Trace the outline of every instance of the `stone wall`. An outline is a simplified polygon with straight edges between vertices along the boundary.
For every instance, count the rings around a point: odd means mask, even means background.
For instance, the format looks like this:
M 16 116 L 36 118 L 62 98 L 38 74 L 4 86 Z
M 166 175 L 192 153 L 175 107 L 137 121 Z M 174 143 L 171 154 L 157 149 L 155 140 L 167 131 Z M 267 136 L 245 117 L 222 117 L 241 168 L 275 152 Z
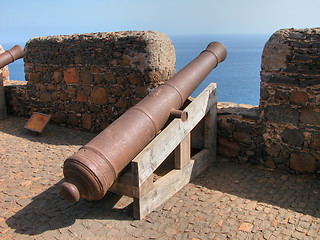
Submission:
M 4 84 L 5 92 L 5 96 L 7 108 L 7 112 L 9 115 L 13 115 L 23 117 L 29 117 L 30 110 L 29 103 L 29 97 L 27 85 L 27 82 L 23 81 L 19 81 L 7 80 L 2 84 Z
M 260 99 L 261 119 L 264 126 L 263 134 L 267 155 L 264 161 L 266 165 L 286 170 L 292 170 L 302 172 L 314 172 L 318 170 L 320 161 L 320 49 L 320 28 L 312 29 L 286 29 L 280 30 L 273 34 L 265 46 L 262 57 L 261 70 L 261 95 Z
M 218 116 L 218 138 L 220 159 L 226 159 L 238 162 L 245 162 L 258 163 L 268 167 L 289 171 L 311 173 L 318 172 L 320 165 L 320 49 L 320 28 L 312 29 L 283 29 L 274 33 L 265 45 L 262 56 L 261 71 L 260 104 L 259 109 L 246 106 L 220 105 Z M 248 111 L 256 111 L 255 118 L 246 116 Z
M 128 109 L 148 94 L 151 89 L 170 78 L 175 72 L 175 52 L 171 41 L 167 35 L 159 32 L 149 31 L 145 32 L 141 31 L 129 32 L 99 33 L 33 38 L 25 45 L 25 75 L 27 82 L 27 97 L 22 87 L 16 97 L 8 97 L 11 113 L 19 115 L 30 115 L 34 112 L 39 112 L 51 115 L 54 123 L 65 126 L 93 131 L 98 131 L 103 129 Z M 22 100 L 27 107 L 27 112 L 20 109 L 17 103 Z
M 250 105 L 238 104 L 226 102 L 220 102 L 218 105 L 218 114 L 217 119 L 218 131 L 217 133 L 218 137 L 217 141 L 218 147 L 218 156 L 220 160 L 227 161 L 232 161 L 238 163 L 244 163 L 261 164 L 263 149 L 262 126 L 259 120 L 259 108 Z

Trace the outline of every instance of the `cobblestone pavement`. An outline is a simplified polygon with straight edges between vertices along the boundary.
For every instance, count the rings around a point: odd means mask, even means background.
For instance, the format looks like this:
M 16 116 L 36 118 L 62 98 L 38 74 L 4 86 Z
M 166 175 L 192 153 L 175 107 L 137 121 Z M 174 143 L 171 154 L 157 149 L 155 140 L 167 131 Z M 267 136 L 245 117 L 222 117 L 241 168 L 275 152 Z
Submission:
M 0 156 L 1 165 L 0 172 L 0 230 L 2 239 L 167 239 L 320 239 L 319 227 L 320 223 L 320 180 L 312 176 L 291 175 L 284 172 L 267 170 L 249 165 L 238 165 L 220 162 L 216 163 L 143 220 L 133 220 L 131 199 L 108 193 L 103 200 L 92 202 L 83 200 L 73 205 L 68 204 L 59 194 L 59 185 L 63 182 L 62 167 L 64 159 L 90 140 L 94 134 L 48 125 L 42 135 L 37 135 L 24 129 L 25 119 L 10 117 L 0 121 L 0 137 L 1 141 Z

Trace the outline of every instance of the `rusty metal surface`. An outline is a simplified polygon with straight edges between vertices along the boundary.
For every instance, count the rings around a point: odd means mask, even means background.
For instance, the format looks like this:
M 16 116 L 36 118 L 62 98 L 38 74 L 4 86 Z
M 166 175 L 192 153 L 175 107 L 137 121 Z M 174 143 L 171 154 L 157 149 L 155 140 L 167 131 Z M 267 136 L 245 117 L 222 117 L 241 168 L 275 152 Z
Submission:
M 77 202 L 80 197 L 90 200 L 98 200 L 102 198 L 122 170 L 157 134 L 165 124 L 171 113 L 175 114 L 182 106 L 185 101 L 212 70 L 221 62 L 226 58 L 227 52 L 225 47 L 221 43 L 215 42 L 211 42 L 208 46 L 201 54 L 175 75 L 169 80 L 155 89 L 137 104 L 128 110 L 102 132 L 65 161 L 63 170 L 66 183 L 62 184 L 61 189 L 61 194 L 70 202 Z
M 19 59 L 23 57 L 23 48 L 21 46 L 17 45 L 14 46 L 14 47 L 9 50 L 5 51 L 4 53 L 0 54 L 0 68 L 1 68 L 15 61 L 15 60 Z

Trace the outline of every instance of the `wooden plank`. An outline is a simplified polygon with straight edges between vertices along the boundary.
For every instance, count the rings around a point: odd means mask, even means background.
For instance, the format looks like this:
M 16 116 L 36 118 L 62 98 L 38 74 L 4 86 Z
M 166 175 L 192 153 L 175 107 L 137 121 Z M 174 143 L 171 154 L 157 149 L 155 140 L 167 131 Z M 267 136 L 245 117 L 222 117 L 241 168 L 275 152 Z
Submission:
M 0 120 L 7 118 L 7 113 L 5 99 L 5 93 L 3 83 L 3 79 L 4 78 L 0 77 Z M 1 70 L 1 71 L 5 71 L 3 70 L 5 69 Z
M 216 92 L 216 84 L 212 83 L 192 102 L 183 110 L 188 112 L 188 119 L 185 123 L 178 119 L 173 120 L 144 150 L 142 150 L 132 162 L 133 179 L 132 181 L 134 186 L 140 187 L 148 178 L 160 165 L 185 137 L 199 122 L 217 101 Z
M 146 194 L 138 198 L 134 198 L 133 207 L 133 211 L 135 219 L 142 219 L 151 212 L 171 197 L 187 184 L 189 183 L 191 179 L 195 177 L 204 170 L 211 164 L 209 157 L 210 152 L 208 149 L 204 149 L 194 156 L 188 165 L 183 168 L 184 169 L 178 170 L 174 169 L 160 179 L 154 183 L 154 188 Z
M 205 117 L 204 122 L 204 148 L 206 148 L 210 150 L 210 157 L 212 161 L 216 161 L 217 141 L 217 104 L 214 104 L 210 110 Z
M 117 179 L 113 184 L 108 190 L 109 191 L 115 193 L 119 195 L 124 195 L 130 197 L 139 197 L 145 194 L 150 191 L 153 187 L 153 174 L 139 187 L 141 188 L 134 187 L 132 184 L 132 174 L 131 172 L 127 172 L 121 176 L 117 178 Z
M 138 198 L 144 195 L 150 191 L 154 187 L 153 180 L 153 174 L 151 174 L 147 180 L 143 182 L 143 184 L 142 185 L 138 187 L 136 186 L 132 186 L 133 192 L 133 197 L 137 197 Z
M 126 173 L 121 176 L 119 176 L 113 184 L 108 190 L 109 191 L 120 195 L 124 195 L 130 197 L 134 197 L 133 192 L 132 179 L 132 175 L 129 171 L 128 173 Z
M 174 158 L 175 168 L 177 169 L 181 169 L 185 167 L 190 162 L 191 158 L 191 133 L 189 133 L 182 141 L 174 151 Z

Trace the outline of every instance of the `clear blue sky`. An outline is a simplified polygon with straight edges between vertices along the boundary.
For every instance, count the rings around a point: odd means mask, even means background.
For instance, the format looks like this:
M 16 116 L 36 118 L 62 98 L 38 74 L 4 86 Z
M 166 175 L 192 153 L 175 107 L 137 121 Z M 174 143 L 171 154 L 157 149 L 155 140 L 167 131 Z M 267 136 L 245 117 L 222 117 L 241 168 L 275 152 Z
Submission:
M 1 2 L 0 27 L 0 43 L 17 42 L 25 42 L 31 38 L 40 36 L 95 32 L 104 32 L 128 30 L 154 30 L 163 32 L 169 35 L 194 34 L 207 34 L 272 33 L 281 28 L 303 28 L 320 26 L 320 0 L 85 0 L 5 0 Z

